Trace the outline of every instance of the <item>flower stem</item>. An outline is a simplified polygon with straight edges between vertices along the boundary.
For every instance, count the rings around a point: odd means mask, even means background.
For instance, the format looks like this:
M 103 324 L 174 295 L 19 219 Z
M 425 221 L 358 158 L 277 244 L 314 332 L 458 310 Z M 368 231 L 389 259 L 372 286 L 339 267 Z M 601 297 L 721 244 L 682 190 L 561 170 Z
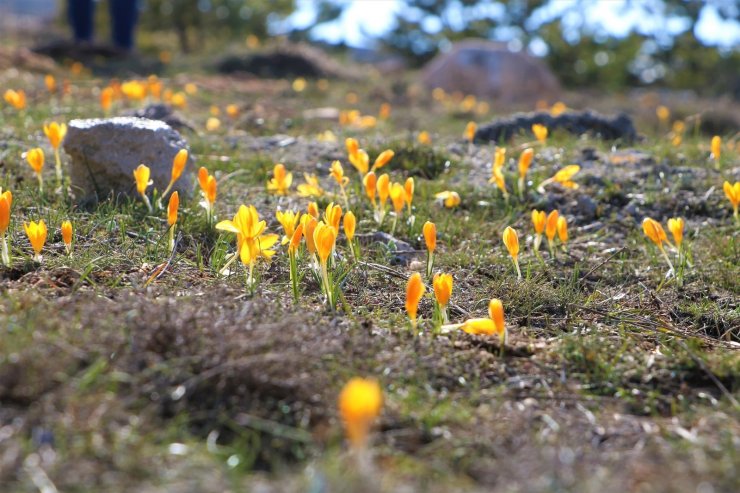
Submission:
M 345 210 L 349 211 L 350 209 L 348 199 L 344 185 L 340 185 L 341 192 L 345 206 Z
M 153 213 L 153 209 L 150 201 L 147 195 L 146 194 L 142 194 L 142 198 L 149 212 L 149 213 Z
M 524 177 L 520 177 L 518 181 L 518 186 L 519 197 L 523 202 L 524 198 L 525 181 Z
M 175 228 L 175 224 L 173 224 L 169 229 L 169 249 L 171 253 L 174 250 L 175 246 L 174 236 Z
M 333 291 L 329 280 L 327 264 L 326 262 L 321 262 L 321 275 L 324 286 L 325 293 L 329 307 L 334 311 L 334 306 L 332 292 Z
M 675 274 L 675 270 L 671 261 L 662 245 L 659 245 L 660 250 L 668 264 L 671 272 Z
M 2 239 L 2 260 L 3 264 L 7 267 L 10 267 L 10 256 L 7 242 L 5 233 L 3 233 L 1 237 Z
M 298 302 L 299 296 L 298 288 L 297 269 L 297 263 L 296 254 L 293 252 L 289 252 L 290 272 L 290 277 L 291 281 L 294 300 L 296 302 Z
M 254 266 L 254 262 L 250 262 L 249 264 L 247 281 L 248 287 L 250 290 L 250 295 L 254 295 L 255 282 L 254 281 L 253 274 Z
M 515 266 L 517 272 L 518 280 L 520 280 L 522 279 L 522 275 L 518 261 L 518 259 L 513 257 L 513 262 Z
M 535 254 L 539 254 L 539 248 L 541 244 L 542 238 L 542 236 L 539 232 L 535 237 L 533 245 Z
M 59 150 L 57 147 L 56 149 L 54 149 L 55 160 L 56 170 L 56 174 L 57 180 L 60 186 L 62 185 L 62 173 L 61 160 Z

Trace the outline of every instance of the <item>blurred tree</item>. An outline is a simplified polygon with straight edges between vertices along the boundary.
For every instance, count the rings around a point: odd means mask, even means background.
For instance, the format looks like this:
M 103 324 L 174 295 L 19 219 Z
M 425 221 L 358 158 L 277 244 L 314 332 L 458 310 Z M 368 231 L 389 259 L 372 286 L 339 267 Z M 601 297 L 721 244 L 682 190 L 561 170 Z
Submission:
M 259 39 L 265 39 L 268 34 L 268 23 L 274 19 L 290 14 L 295 9 L 294 0 L 145 0 L 143 14 L 141 18 L 141 28 L 150 31 L 176 31 L 181 51 L 190 52 L 194 45 L 193 36 L 197 39 L 195 43 L 199 46 L 203 46 L 206 38 L 222 41 L 254 35 Z
M 732 94 L 740 99 L 740 50 L 737 46 L 728 50 L 703 45 L 693 34 L 704 7 L 711 5 L 722 19 L 737 21 L 740 11 L 736 0 L 626 0 L 622 6 L 624 14 L 651 20 L 649 29 L 635 27 L 625 36 L 615 36 L 602 27 L 590 25 L 585 17 L 588 7 L 594 7 L 593 0 L 577 0 L 568 6 L 558 6 L 557 15 L 546 17 L 547 8 L 557 4 L 556 0 L 403 0 L 405 7 L 400 9 L 390 33 L 380 40 L 385 49 L 404 55 L 412 66 L 420 66 L 451 42 L 473 37 L 502 40 L 523 48 L 529 48 L 543 56 L 565 86 L 590 86 L 614 89 L 637 84 L 659 84 L 679 88 L 694 88 L 707 92 Z M 677 34 L 674 19 L 685 24 L 685 28 Z

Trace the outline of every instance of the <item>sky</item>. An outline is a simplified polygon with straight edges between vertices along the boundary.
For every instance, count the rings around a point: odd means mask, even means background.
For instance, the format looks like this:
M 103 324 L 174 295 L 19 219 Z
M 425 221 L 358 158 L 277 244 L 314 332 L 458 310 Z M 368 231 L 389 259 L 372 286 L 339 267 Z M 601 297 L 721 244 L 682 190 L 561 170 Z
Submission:
M 392 28 L 394 16 L 403 8 L 402 0 L 337 0 L 348 5 L 339 19 L 333 23 L 321 26 L 314 30 L 315 38 L 334 43 L 343 41 L 351 46 L 367 47 L 372 45 L 372 38 L 381 36 Z M 603 30 L 614 36 L 626 36 L 630 31 L 649 32 L 658 27 L 663 27 L 669 32 L 677 34 L 688 29 L 688 23 L 680 19 L 659 19 L 646 17 L 636 10 L 623 10 L 627 0 L 595 0 L 586 4 L 584 15 L 590 26 Z M 696 35 L 704 44 L 715 45 L 727 49 L 738 49 L 740 45 L 740 23 L 721 19 L 714 5 L 708 4 L 702 11 L 695 30 Z M 312 0 L 297 0 L 298 9 L 288 20 L 288 24 L 303 27 L 313 24 L 314 9 Z M 551 0 L 542 13 L 542 17 L 556 15 L 572 6 L 577 0 Z M 490 13 L 495 15 L 496 9 L 492 7 Z M 658 26 L 656 22 L 664 22 L 665 26 Z

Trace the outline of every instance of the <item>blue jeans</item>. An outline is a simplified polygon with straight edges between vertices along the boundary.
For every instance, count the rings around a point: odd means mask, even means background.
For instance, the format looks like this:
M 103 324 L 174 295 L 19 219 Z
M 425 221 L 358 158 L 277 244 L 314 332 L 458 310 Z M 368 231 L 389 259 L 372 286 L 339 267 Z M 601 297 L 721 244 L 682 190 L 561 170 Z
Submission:
M 138 16 L 138 0 L 108 0 L 111 23 L 112 41 L 117 47 L 128 50 L 134 47 L 134 31 Z M 93 35 L 94 13 L 94 0 L 69 0 L 68 7 L 68 16 L 76 41 L 92 41 Z

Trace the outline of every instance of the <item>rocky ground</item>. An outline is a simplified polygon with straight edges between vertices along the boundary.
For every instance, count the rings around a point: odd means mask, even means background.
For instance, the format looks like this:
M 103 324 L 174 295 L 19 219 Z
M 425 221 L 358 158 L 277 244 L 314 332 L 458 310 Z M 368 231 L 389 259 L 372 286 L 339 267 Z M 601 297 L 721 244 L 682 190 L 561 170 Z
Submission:
M 306 274 L 299 303 L 292 303 L 285 253 L 259 267 L 259 288 L 250 295 L 240 269 L 225 277 L 218 274 L 234 238 L 208 227 L 196 197 L 183 201 L 176 254 L 167 252 L 164 212 L 149 214 L 139 200 L 119 200 L 81 207 L 60 191 L 36 192 L 35 176 L 20 155 L 32 146 L 47 148 L 48 183 L 53 183 L 53 164 L 42 128 L 43 122 L 102 116 L 97 93 L 109 81 L 86 74 L 71 77 L 70 95 L 50 97 L 38 72 L 10 69 L 0 72 L 0 87 L 27 88 L 28 110 L 20 113 L 4 104 L 0 110 L 0 187 L 13 190 L 13 266 L 0 269 L 0 483 L 3 491 L 266 491 L 736 491 L 739 441 L 740 254 L 738 230 L 721 183 L 740 179 L 737 129 L 725 132 L 721 168 L 708 159 L 710 136 L 690 122 L 680 145 L 672 144 L 670 123 L 660 123 L 639 97 L 571 95 L 565 101 L 574 108 L 628 114 L 640 137 L 630 141 L 556 132 L 540 145 L 526 129 L 506 141 L 508 201 L 488 182 L 495 145 L 461 138 L 467 120 L 483 125 L 522 108 L 497 107 L 476 114 L 450 101 L 436 101 L 403 80 L 309 81 L 301 92 L 293 81 L 187 73 L 162 78 L 165 87 L 181 92 L 189 82 L 196 87 L 176 113 L 196 166 L 206 166 L 218 181 L 217 218 L 231 218 L 240 203 L 254 204 L 272 232 L 280 231 L 274 209 L 305 210 L 308 201 L 294 192 L 304 172 L 317 173 L 326 192 L 318 204 L 341 199 L 328 173 L 331 160 L 340 159 L 350 180 L 350 205 L 358 217 L 363 262 L 349 264 L 339 311 L 327 311 L 316 279 Z M 496 338 L 456 332 L 433 334 L 431 297 L 421 301 L 422 331 L 414 334 L 403 312 L 406 280 L 426 260 L 421 224 L 432 219 L 440 230 L 436 269 L 454 274 L 451 322 L 484 316 L 489 298 L 503 300 L 509 337 L 503 352 Z M 415 176 L 414 225 L 376 227 L 343 144 L 346 136 L 355 136 L 372 157 L 389 147 L 397 154 L 385 169 L 395 181 Z M 373 376 L 382 384 L 385 404 L 372 437 L 371 464 L 360 465 L 344 442 L 335 404 L 341 386 L 354 375 Z M 646 215 L 660 221 L 683 216 L 692 267 L 685 264 L 681 280 L 667 276 L 664 261 L 640 230 Z M 568 218 L 570 237 L 565 252 L 532 254 L 531 209 L 558 210 Z M 51 226 L 42 266 L 32 262 L 22 223 L 42 217 Z M 391 104 L 391 114 L 368 129 L 339 124 L 339 111 L 354 109 L 375 117 L 382 102 Z M 264 185 L 278 161 L 294 173 L 293 192 L 285 198 L 267 194 Z M 569 163 L 581 165 L 577 190 L 553 185 L 540 194 L 536 185 Z M 523 280 L 517 280 L 500 236 L 509 224 L 520 232 Z M 536 151 L 523 198 L 516 194 L 516 158 L 530 145 Z M 77 231 L 74 257 L 65 257 L 57 224 L 71 216 Z M 435 192 L 454 189 L 463 198 L 459 207 L 449 210 L 434 202 Z M 689 117 L 707 105 L 673 105 L 674 119 Z M 115 115 L 141 111 L 146 104 L 123 101 L 114 106 Z M 431 133 L 431 145 L 416 142 L 422 129 Z M 228 103 L 239 106 L 235 119 L 223 114 Z M 219 129 L 205 128 L 218 107 Z

